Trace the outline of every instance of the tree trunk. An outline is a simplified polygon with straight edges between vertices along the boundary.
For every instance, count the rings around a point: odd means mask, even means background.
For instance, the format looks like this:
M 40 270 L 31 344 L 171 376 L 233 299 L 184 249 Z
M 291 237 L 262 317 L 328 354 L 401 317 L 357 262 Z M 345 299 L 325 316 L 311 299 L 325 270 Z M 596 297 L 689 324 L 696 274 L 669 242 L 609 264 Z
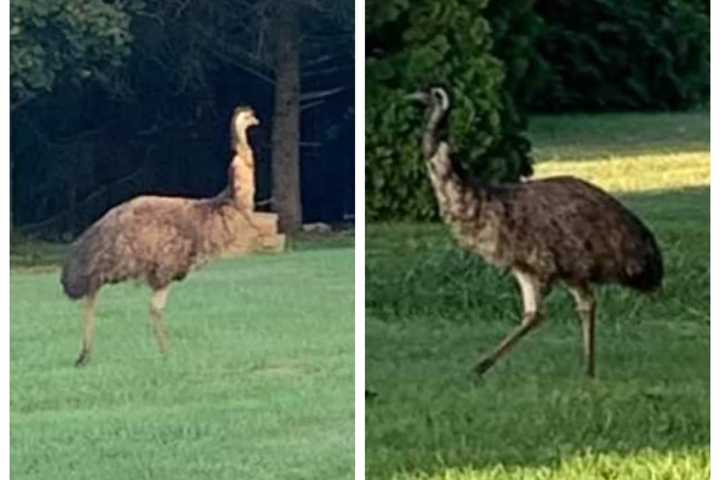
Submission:
M 272 134 L 272 195 L 275 209 L 279 216 L 280 227 L 283 232 L 291 233 L 299 229 L 302 223 L 302 210 L 300 188 L 299 143 L 300 131 L 299 123 L 300 109 L 300 75 L 299 42 L 297 11 L 290 2 L 279 2 L 275 13 L 273 33 L 275 49 L 274 53 L 275 67 L 275 101 Z

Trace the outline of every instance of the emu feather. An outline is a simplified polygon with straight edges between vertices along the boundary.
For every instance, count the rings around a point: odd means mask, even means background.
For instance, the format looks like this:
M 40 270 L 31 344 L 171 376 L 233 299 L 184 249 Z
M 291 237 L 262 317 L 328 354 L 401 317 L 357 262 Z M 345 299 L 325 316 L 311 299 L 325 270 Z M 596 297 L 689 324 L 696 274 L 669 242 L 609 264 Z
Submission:
M 448 143 L 440 137 L 440 125 L 447 121 L 450 104 L 448 93 L 440 87 L 412 95 L 412 99 L 421 101 L 427 107 L 427 121 L 422 140 L 422 150 L 441 215 L 461 247 L 480 256 L 489 263 L 512 272 L 520 288 L 524 307 L 523 322 L 477 364 L 476 371 L 480 376 L 511 349 L 517 341 L 538 325 L 544 317 L 542 300 L 558 282 L 563 282 L 573 295 L 582 324 L 587 373 L 590 377 L 595 375 L 594 338 L 596 301 L 592 289 L 593 284 L 616 283 L 644 292 L 656 290 L 661 286 L 663 275 L 662 255 L 653 235 L 641 220 L 614 198 L 596 186 L 574 177 L 556 177 L 533 181 L 492 185 L 479 183 L 465 175 L 459 164 L 450 157 Z
M 83 233 L 72 246 L 61 272 L 61 282 L 65 292 L 72 299 L 86 299 L 82 348 L 76 362 L 77 366 L 87 364 L 93 349 L 96 299 L 101 286 L 133 279 L 145 281 L 153 291 L 150 312 L 153 326 L 160 350 L 164 352 L 167 348 L 167 336 L 163 313 L 171 282 L 183 280 L 191 271 L 223 253 L 241 235 L 257 235 L 253 214 L 254 178 L 254 159 L 252 150 L 247 140 L 246 129 L 259 123 L 252 110 L 245 106 L 235 110 L 232 123 L 235 155 L 228 169 L 228 185 L 219 195 L 206 199 L 191 199 L 175 197 L 141 196 L 113 208 Z

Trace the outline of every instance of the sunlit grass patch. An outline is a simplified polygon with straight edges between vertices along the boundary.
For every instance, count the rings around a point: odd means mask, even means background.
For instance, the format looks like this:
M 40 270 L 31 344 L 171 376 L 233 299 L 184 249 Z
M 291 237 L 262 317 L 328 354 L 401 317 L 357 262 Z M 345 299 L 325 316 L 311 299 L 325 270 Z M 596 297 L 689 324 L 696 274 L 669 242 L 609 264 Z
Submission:
M 621 193 L 677 189 L 702 186 L 708 186 L 710 182 L 710 157 L 708 152 L 656 154 L 649 154 L 632 157 L 613 157 L 576 161 L 571 160 L 547 161 L 539 163 L 535 166 L 535 177 L 540 178 L 558 175 L 573 175 L 596 184 L 601 187 L 612 192 Z
M 409 472 L 393 475 L 392 480 L 604 480 L 613 479 L 652 480 L 665 479 L 706 480 L 710 478 L 709 449 L 700 449 L 672 452 L 661 452 L 648 449 L 637 452 L 619 453 L 602 453 L 598 454 L 590 452 L 580 455 L 562 459 L 554 466 L 506 466 L 500 465 L 484 468 L 451 468 L 433 473 L 424 473 L 414 474 Z

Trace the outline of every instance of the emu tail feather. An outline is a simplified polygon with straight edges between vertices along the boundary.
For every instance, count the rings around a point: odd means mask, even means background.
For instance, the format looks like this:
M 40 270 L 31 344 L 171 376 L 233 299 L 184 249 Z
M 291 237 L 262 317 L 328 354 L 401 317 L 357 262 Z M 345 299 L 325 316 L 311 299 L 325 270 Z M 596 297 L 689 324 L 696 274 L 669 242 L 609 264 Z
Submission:
M 641 262 L 637 262 L 634 269 L 632 267 L 626 269 L 626 276 L 621 283 L 642 292 L 653 292 L 661 289 L 664 272 L 662 256 L 654 238 L 650 236 L 644 257 Z

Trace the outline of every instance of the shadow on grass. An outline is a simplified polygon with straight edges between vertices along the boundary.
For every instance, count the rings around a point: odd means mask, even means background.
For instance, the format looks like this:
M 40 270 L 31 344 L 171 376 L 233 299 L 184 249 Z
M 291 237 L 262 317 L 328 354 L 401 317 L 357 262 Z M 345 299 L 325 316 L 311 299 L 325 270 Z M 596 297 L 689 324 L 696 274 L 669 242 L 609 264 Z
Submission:
M 665 257 L 666 279 L 662 293 L 650 299 L 616 287 L 601 287 L 598 333 L 598 382 L 586 381 L 579 357 L 581 343 L 571 299 L 559 292 L 549 297 L 549 320 L 477 383 L 469 372 L 480 351 L 495 345 L 519 321 L 519 300 L 514 282 L 476 258 L 458 251 L 443 224 L 388 224 L 367 227 L 366 290 L 366 372 L 369 385 L 380 394 L 366 408 L 366 455 L 368 478 L 606 478 L 649 478 L 655 473 L 670 469 L 665 478 L 705 478 L 709 462 L 709 187 L 622 195 L 621 199 L 650 225 L 657 236 Z M 567 476 L 549 476 L 548 471 L 564 471 Z

